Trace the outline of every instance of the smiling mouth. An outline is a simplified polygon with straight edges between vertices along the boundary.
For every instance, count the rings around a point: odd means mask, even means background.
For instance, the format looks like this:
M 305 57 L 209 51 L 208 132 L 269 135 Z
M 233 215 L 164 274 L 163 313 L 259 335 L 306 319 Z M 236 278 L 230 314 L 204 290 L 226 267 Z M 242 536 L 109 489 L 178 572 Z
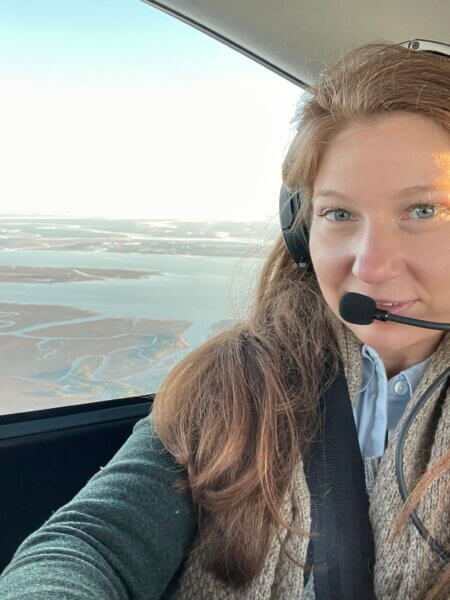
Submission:
M 387 311 L 391 313 L 397 313 L 402 312 L 406 310 L 414 304 L 416 300 L 413 301 L 397 303 L 390 303 L 376 302 L 376 308 L 382 310 Z

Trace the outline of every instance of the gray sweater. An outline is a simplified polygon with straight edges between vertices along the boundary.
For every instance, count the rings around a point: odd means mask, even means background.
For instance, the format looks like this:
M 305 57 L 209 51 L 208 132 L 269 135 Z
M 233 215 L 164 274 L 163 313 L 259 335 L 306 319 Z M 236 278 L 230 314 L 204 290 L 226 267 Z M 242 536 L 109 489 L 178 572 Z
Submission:
M 33 533 L 20 545 L 13 558 L 0 577 L 0 599 L 5 600 L 43 600 L 48 599 L 69 600 L 148 600 L 160 598 L 171 599 L 176 586 L 178 570 L 193 540 L 197 528 L 195 516 L 189 494 L 182 495 L 172 488 L 181 471 L 154 433 L 150 416 L 137 421 L 129 438 L 107 465 L 100 470 L 72 500 L 54 513 L 43 526 Z

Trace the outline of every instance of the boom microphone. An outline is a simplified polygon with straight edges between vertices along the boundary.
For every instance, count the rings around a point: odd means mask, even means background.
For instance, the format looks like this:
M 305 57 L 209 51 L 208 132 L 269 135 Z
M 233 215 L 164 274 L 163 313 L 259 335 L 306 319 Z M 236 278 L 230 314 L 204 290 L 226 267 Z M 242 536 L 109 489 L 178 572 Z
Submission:
M 450 331 L 450 323 L 439 323 L 399 316 L 391 313 L 385 310 L 376 308 L 376 302 L 370 297 L 358 293 L 350 292 L 343 295 L 340 300 L 339 307 L 339 312 L 342 318 L 346 321 L 355 324 L 364 325 L 372 323 L 374 319 L 382 321 L 390 321 L 428 329 L 441 330 Z

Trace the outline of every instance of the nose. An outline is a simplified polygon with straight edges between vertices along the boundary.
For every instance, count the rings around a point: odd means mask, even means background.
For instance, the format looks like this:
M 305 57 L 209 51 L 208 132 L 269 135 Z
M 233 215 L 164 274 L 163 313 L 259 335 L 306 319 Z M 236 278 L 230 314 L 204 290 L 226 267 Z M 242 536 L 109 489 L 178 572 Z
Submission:
M 381 224 L 372 224 L 363 231 L 360 232 L 360 236 L 354 240 L 352 249 L 353 259 L 352 273 L 359 279 L 367 283 L 376 283 L 395 278 L 400 274 L 401 262 L 399 233 L 391 230 Z

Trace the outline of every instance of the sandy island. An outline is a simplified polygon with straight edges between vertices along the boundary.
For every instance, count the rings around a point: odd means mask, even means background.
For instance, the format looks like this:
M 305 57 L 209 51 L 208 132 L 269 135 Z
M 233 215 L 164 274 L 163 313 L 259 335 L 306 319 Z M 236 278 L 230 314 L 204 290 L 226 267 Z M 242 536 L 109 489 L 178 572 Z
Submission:
M 0 283 L 60 283 L 90 281 L 97 281 L 111 279 L 140 279 L 153 276 L 161 276 L 162 274 L 158 271 L 151 271 L 127 269 L 76 268 L 16 266 L 0 265 Z

